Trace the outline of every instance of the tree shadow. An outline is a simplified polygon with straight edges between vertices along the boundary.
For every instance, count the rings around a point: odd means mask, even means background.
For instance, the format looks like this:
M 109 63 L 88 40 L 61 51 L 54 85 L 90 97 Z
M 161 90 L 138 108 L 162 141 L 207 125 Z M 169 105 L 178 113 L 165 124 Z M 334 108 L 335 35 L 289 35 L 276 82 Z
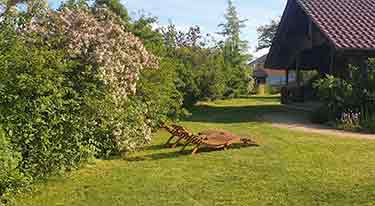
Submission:
M 161 145 L 149 145 L 142 148 L 142 150 L 148 151 L 155 150 L 161 150 L 167 148 L 167 145 L 163 144 L 159 144 Z
M 266 113 L 278 113 L 288 111 L 281 105 L 263 105 L 239 106 L 221 107 L 217 107 L 206 105 L 197 105 L 191 111 L 192 115 L 184 120 L 194 122 L 219 123 L 234 123 L 253 122 L 257 122 L 262 121 L 262 115 Z M 284 114 L 288 116 L 288 113 Z
M 276 101 L 276 102 L 280 100 L 280 96 L 245 96 L 240 98 L 244 99 L 248 99 L 259 100 Z

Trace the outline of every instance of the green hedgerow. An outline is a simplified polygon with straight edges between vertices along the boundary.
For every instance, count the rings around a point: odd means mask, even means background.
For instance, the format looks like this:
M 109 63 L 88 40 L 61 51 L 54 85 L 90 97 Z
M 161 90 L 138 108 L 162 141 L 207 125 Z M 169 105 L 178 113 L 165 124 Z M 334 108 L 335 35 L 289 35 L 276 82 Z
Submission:
M 0 44 L 8 44 L 8 51 L 0 53 L 0 97 L 0 121 L 9 137 L 16 150 L 22 154 L 22 161 L 20 167 L 21 171 L 34 177 L 44 176 L 54 171 L 74 167 L 84 157 L 88 156 L 92 151 L 87 149 L 88 145 L 85 138 L 85 131 L 82 126 L 81 108 L 83 99 L 79 95 L 71 86 L 72 84 L 68 75 L 74 67 L 74 62 L 65 61 L 63 52 L 46 48 L 39 48 L 30 46 L 18 40 L 14 40 L 9 47 L 9 42 L 1 42 Z

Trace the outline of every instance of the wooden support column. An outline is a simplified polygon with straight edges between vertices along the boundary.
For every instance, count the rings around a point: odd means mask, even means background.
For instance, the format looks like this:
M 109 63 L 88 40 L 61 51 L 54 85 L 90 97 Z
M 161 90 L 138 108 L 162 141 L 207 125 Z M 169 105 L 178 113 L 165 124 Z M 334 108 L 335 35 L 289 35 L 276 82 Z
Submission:
M 299 55 L 297 55 L 296 58 L 295 71 L 296 69 L 296 76 L 297 86 L 299 87 L 301 86 L 300 77 L 300 70 L 299 66 L 300 68 L 299 61 Z
M 302 87 L 301 80 L 302 74 L 301 76 L 300 63 L 300 57 L 298 54 L 296 57 L 296 66 L 295 64 L 297 79 L 297 90 L 295 91 L 296 99 L 297 101 L 304 102 L 304 88 Z
M 336 55 L 335 60 L 335 70 L 339 72 L 337 76 L 343 79 L 347 80 L 351 78 L 350 71 L 348 67 L 348 60 L 346 56 L 342 55 Z
M 368 57 L 363 57 L 361 60 L 361 71 L 362 77 L 363 79 L 367 79 L 368 78 L 369 68 Z

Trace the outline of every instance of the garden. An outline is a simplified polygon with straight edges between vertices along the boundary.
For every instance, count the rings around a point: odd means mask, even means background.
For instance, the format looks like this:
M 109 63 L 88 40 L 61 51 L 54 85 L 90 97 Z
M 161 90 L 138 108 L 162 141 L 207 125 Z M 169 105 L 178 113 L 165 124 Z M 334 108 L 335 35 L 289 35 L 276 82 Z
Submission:
M 254 83 L 248 63 L 252 56 L 247 53 L 248 43 L 240 38 L 240 31 L 245 25 L 232 1 L 228 1 L 228 7 L 216 36 L 203 33 L 198 25 L 181 32 L 174 24 L 156 27 L 158 18 L 143 13 L 135 18 L 130 15 L 120 0 L 67 0 L 52 9 L 44 0 L 0 0 L 0 205 L 220 205 L 359 205 L 372 205 L 375 200 L 375 176 L 373 171 L 375 147 L 372 140 L 340 139 L 333 135 L 321 135 L 273 127 L 271 123 L 263 120 L 261 116 L 277 114 L 303 116 L 308 114 L 288 111 L 279 103 L 279 96 L 251 96 L 254 90 Z M 316 121 L 358 131 L 374 132 L 374 68 L 364 77 L 358 69 L 352 68 L 352 81 L 329 76 L 313 83 L 319 95 L 328 106 L 317 111 Z M 182 152 L 180 147 L 168 148 L 164 145 L 170 136 L 163 128 L 168 123 L 177 122 L 196 134 L 207 129 L 221 129 L 255 142 L 258 147 L 232 147 L 228 150 L 199 149 L 196 155 L 191 155 L 191 145 Z
M 2 202 L 8 202 L 14 194 L 27 191 L 33 183 L 46 180 L 51 176 L 74 170 L 96 158 L 103 159 L 117 155 L 126 156 L 150 143 L 154 134 L 165 121 L 175 121 L 189 115 L 188 109 L 198 101 L 237 97 L 248 93 L 251 78 L 246 71 L 248 57 L 243 51 L 247 44 L 239 38 L 239 29 L 243 26 L 234 6 L 230 1 L 226 19 L 232 19 L 220 25 L 222 40 L 218 41 L 202 33 L 196 25 L 184 32 L 177 30 L 174 24 L 154 29 L 157 18 L 151 16 L 143 15 L 138 18 L 130 18 L 127 9 L 118 1 L 98 0 L 94 2 L 81 0 L 67 0 L 57 8 L 52 8 L 43 0 L 0 1 L 0 149 L 0 195 Z
M 219 100 L 207 103 L 202 103 L 194 107 L 191 117 L 181 122 L 182 125 L 196 133 L 206 129 L 221 128 L 243 136 L 250 136 L 261 146 L 257 147 L 233 147 L 228 150 L 203 150 L 192 156 L 191 151 L 194 147 L 188 147 L 185 152 L 180 152 L 181 146 L 173 149 L 164 146 L 170 135 L 167 131 L 161 130 L 155 134 L 151 144 L 127 157 L 114 157 L 109 160 L 95 160 L 76 171 L 70 172 L 62 176 L 52 177 L 48 182 L 35 185 L 32 193 L 17 196 L 16 203 L 21 206 L 78 205 L 244 205 L 359 205 L 372 205 L 375 201 L 375 186 L 374 163 L 375 147 L 374 140 L 365 140 L 337 137 L 333 135 L 325 135 L 272 127 L 270 123 L 258 120 L 262 114 L 276 115 L 292 113 L 281 108 L 278 97 L 251 97 L 251 98 L 231 100 Z M 299 116 L 304 115 L 298 112 L 293 115 Z

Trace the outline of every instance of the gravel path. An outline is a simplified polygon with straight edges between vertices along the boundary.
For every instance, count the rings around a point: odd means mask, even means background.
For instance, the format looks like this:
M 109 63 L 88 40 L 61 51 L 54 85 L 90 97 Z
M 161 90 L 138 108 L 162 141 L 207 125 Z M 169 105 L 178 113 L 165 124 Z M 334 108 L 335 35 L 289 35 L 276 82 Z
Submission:
M 339 130 L 324 126 L 316 124 L 310 123 L 307 119 L 305 115 L 301 115 L 290 113 L 273 113 L 271 114 L 267 114 L 263 115 L 262 120 L 271 123 L 274 127 L 281 128 L 285 128 L 295 130 L 312 133 L 316 133 L 326 135 L 330 135 L 339 137 L 344 138 L 351 138 L 362 139 L 375 140 L 375 134 L 369 134 L 357 133 Z

